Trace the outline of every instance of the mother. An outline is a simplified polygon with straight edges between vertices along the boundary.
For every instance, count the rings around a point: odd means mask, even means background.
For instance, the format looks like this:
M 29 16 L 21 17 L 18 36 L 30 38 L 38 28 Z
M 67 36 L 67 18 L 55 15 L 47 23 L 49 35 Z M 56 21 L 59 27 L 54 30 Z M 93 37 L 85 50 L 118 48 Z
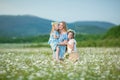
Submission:
M 59 29 L 60 33 L 59 42 L 59 54 L 58 55 L 59 59 L 63 59 L 64 55 L 64 54 L 66 51 L 66 46 L 65 42 L 67 41 L 67 27 L 65 22 L 63 21 L 59 23 Z

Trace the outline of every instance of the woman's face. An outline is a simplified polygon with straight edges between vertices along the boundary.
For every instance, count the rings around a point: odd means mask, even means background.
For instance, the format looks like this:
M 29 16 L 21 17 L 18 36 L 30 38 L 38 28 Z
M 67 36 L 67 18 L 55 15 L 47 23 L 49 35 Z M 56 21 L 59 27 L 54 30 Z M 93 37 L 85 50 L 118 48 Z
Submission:
M 59 23 L 59 30 L 62 30 L 64 26 L 63 23 Z

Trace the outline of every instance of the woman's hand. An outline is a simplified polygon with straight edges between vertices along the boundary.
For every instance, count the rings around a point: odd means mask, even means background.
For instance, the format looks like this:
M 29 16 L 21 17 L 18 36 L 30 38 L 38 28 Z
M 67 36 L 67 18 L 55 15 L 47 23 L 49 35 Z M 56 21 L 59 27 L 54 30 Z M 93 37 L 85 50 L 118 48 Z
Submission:
M 66 41 L 65 39 L 64 44 L 67 45 L 68 43 L 67 39 Z
M 66 41 L 65 39 L 64 41 L 57 44 L 57 45 L 66 46 L 68 43 L 67 39 Z

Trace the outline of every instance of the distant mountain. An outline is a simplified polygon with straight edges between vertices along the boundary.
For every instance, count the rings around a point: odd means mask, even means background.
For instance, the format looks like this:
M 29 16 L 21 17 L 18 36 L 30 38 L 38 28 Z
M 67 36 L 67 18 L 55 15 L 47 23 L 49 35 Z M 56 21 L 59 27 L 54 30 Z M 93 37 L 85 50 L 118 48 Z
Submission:
M 70 23 L 68 24 L 69 28 L 74 29 L 77 33 L 81 33 L 94 34 L 100 34 L 104 33 L 110 28 L 114 26 L 115 26 L 115 24 L 107 22 L 93 21 L 80 21 L 82 22 L 78 22 Z
M 34 16 L 25 15 L 23 16 L 0 16 L 0 36 L 13 36 L 11 37 L 18 36 L 31 36 L 43 34 L 48 34 L 50 31 L 51 27 L 50 23 L 51 25 L 51 20 L 41 18 Z
M 1 15 L 0 18 L 0 36 L 14 37 L 29 36 L 35 36 L 43 34 L 49 34 L 49 33 L 51 29 L 51 22 L 54 20 L 50 20 L 41 18 L 34 16 L 27 15 L 19 16 L 20 15 L 16 16 L 6 15 Z M 114 26 L 116 25 L 108 22 L 104 22 L 90 21 L 86 21 L 82 22 L 84 21 L 80 22 L 68 23 L 68 28 L 74 29 L 77 33 L 93 34 L 100 34 L 105 32 L 110 28 L 113 26 Z

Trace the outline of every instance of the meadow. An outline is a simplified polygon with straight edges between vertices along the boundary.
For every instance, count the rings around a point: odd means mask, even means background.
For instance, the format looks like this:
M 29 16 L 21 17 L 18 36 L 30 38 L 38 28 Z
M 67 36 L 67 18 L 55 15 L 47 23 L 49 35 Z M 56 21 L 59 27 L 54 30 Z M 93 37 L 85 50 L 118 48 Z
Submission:
M 59 80 L 57 79 L 62 80 L 120 80 L 120 48 L 118 47 L 78 47 L 78 51 L 80 56 L 80 58 L 77 62 L 73 63 L 67 59 L 63 60 L 65 61 L 57 62 L 53 60 L 52 59 L 52 49 L 51 51 L 50 47 L 27 47 L 31 45 L 29 44 L 0 44 L 0 80 Z

